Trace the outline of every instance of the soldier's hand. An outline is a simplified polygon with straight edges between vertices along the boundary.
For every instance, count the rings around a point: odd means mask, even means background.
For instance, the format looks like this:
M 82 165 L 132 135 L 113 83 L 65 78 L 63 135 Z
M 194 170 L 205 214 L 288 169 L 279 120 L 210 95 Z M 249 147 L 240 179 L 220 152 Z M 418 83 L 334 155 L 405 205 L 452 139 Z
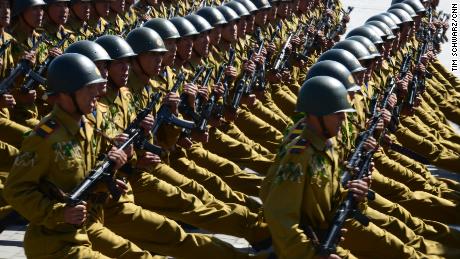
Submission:
M 267 46 L 267 55 L 271 55 L 276 52 L 276 45 L 273 43 L 268 43 Z
M 397 100 L 397 95 L 394 93 L 393 93 L 389 96 L 388 103 L 390 108 L 396 107 L 394 106 L 397 104 L 398 98 Z
M 208 100 L 209 94 L 209 89 L 206 87 L 200 87 L 198 90 L 198 95 L 199 95 L 206 101 Z
M 382 112 L 382 118 L 385 125 L 388 125 L 390 123 L 392 116 L 391 112 L 389 110 L 385 109 Z
M 49 51 L 49 56 L 54 57 L 55 57 L 59 56 L 63 54 L 62 50 L 58 48 L 51 48 Z
M 254 72 L 256 68 L 255 63 L 251 60 L 249 60 L 244 63 L 243 68 L 246 73 L 252 73 Z
M 186 149 L 192 148 L 191 147 L 193 143 L 188 137 L 180 137 L 177 142 L 178 145 Z
M 213 91 L 216 95 L 217 99 L 218 99 L 224 94 L 225 90 L 225 89 L 222 83 L 218 83 L 220 84 L 214 84 L 213 87 Z
M 226 76 L 231 77 L 229 78 L 233 81 L 237 76 L 237 71 L 235 67 L 231 66 L 227 66 L 224 73 L 225 73 Z
M 251 94 L 247 96 L 245 95 L 243 96 L 241 100 L 241 103 L 246 105 L 250 108 L 252 108 L 255 104 L 256 100 L 256 96 L 253 94 Z
M 201 132 L 197 130 L 192 130 L 191 138 L 196 141 L 204 143 L 207 143 L 209 140 L 209 133 L 207 131 L 203 132 Z
M 364 143 L 364 149 L 368 151 L 375 149 L 377 146 L 377 141 L 372 137 L 368 138 Z
M 301 39 L 297 36 L 293 36 L 291 40 L 291 45 L 295 48 L 301 44 Z
M 64 222 L 69 224 L 76 225 L 80 225 L 84 223 L 87 217 L 86 202 L 82 202 L 82 204 L 79 204 L 73 207 L 68 207 L 64 208 Z
M 164 103 L 169 106 L 169 107 L 174 114 L 177 114 L 178 112 L 178 106 L 180 101 L 180 97 L 178 93 L 174 92 L 175 93 L 168 93 L 165 97 L 163 101 L 163 103 Z
M 124 151 L 120 150 L 117 150 L 114 146 L 111 151 L 109 151 L 108 155 L 109 159 L 115 163 L 114 169 L 115 171 L 122 167 L 127 161 L 128 159 L 127 155 Z
M 136 164 L 136 167 L 141 169 L 145 169 L 152 165 L 156 164 L 161 163 L 161 158 L 157 155 L 150 152 L 145 152 L 144 155 L 139 158 Z
M 343 23 L 349 23 L 350 19 L 350 16 L 348 15 L 344 15 L 342 19 Z
M 153 129 L 154 119 L 153 115 L 152 114 L 148 114 L 141 123 L 141 127 L 144 129 L 144 133 L 147 134 Z
M 28 52 L 24 52 L 24 54 L 21 58 L 21 59 L 29 61 L 32 66 L 35 65 L 36 61 L 36 52 L 34 51 L 30 51 Z
M 267 54 L 267 49 L 264 47 L 263 46 L 261 50 L 261 54 L 264 58 Z
M 0 108 L 13 108 L 16 103 L 15 99 L 14 99 L 13 95 L 9 94 L 3 94 L 0 98 Z
M 119 191 L 124 194 L 127 193 L 128 189 L 128 186 L 127 185 L 123 180 L 119 179 L 115 179 L 115 183 Z
M 262 65 L 265 61 L 265 57 L 261 54 L 253 54 L 252 59 L 251 59 L 255 64 Z
M 287 82 L 289 82 L 291 80 L 291 76 L 290 71 L 286 70 L 284 70 L 281 75 L 282 75 L 282 81 Z
M 416 66 L 416 70 L 422 75 L 424 75 L 426 71 L 426 68 L 424 64 L 419 64 Z
M 123 133 L 114 137 L 113 140 L 117 146 L 121 146 L 123 143 L 127 141 L 129 137 L 127 134 Z M 134 149 L 132 145 L 128 147 L 124 150 L 124 152 L 128 158 L 130 158 L 132 157 L 134 153 Z
M 334 13 L 332 9 L 326 9 L 325 14 L 326 12 L 326 15 L 330 16 L 332 18 Z
M 352 180 L 354 181 L 349 181 L 347 184 L 348 190 L 353 193 L 353 196 L 356 200 L 360 201 L 364 201 L 368 194 L 369 188 L 369 186 L 367 182 L 363 180 Z
M 37 92 L 35 90 L 31 90 L 26 93 L 23 93 L 21 90 L 15 97 L 18 103 L 22 104 L 29 105 L 33 104 L 35 101 L 37 96 Z
M 271 83 L 280 83 L 282 79 L 282 77 L 281 73 L 278 73 L 274 70 L 270 70 L 267 74 L 267 80 Z
M 332 254 L 328 256 L 317 257 L 320 259 L 341 259 L 341 257 L 339 257 L 339 256 L 335 254 Z

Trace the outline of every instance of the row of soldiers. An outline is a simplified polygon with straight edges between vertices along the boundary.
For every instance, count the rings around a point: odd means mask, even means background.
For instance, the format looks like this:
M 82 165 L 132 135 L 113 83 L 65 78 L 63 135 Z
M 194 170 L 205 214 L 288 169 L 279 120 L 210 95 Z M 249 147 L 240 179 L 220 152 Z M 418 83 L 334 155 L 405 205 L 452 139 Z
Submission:
M 54 0 L 4 1 L 0 4 L 3 31 L 1 144 L 3 156 L 1 163 L 6 181 L 2 211 L 7 218 L 16 217 L 13 208 L 29 222 L 24 242 L 26 256 L 34 258 L 106 258 L 145 258 L 169 256 L 180 258 L 270 258 L 356 257 L 381 258 L 458 258 L 459 234 L 445 224 L 459 224 L 458 203 L 460 187 L 456 181 L 432 177 L 425 163 L 459 173 L 460 141 L 447 120 L 458 122 L 457 92 L 460 82 L 435 59 L 446 24 L 442 14 L 435 10 L 438 2 L 414 0 L 394 1 L 388 11 L 369 18 L 365 25 L 352 30 L 340 41 L 352 9 L 344 10 L 339 1 L 263 0 L 204 1 L 198 4 L 192 1 Z M 253 251 L 241 251 L 209 235 L 187 233 L 182 227 L 184 223 L 215 233 L 222 233 L 244 238 L 252 245 Z M 344 200 L 353 200 L 356 219 L 348 219 L 340 226 L 334 216 Z M 332 248 L 323 245 L 336 225 L 346 238 L 337 247 L 341 234 L 333 240 Z M 362 165 L 346 157 L 369 157 Z M 100 172 L 108 175 L 99 182 L 92 179 Z M 88 192 L 86 183 L 102 182 Z M 348 173 L 352 174 L 351 181 L 340 179 Z M 364 176 L 356 177 L 355 172 L 365 170 Z M 251 196 L 260 196 L 263 205 Z M 10 5 L 13 19 L 9 23 Z

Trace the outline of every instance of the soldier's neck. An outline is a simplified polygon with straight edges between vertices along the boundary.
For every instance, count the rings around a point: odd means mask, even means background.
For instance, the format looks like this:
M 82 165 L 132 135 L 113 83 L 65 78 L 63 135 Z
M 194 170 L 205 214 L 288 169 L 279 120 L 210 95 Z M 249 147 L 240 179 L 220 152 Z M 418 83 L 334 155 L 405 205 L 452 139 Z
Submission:
M 149 82 L 150 78 L 143 70 L 139 64 L 138 62 L 132 62 L 133 64 L 133 70 L 135 74 L 138 78 L 143 84 L 147 84 Z

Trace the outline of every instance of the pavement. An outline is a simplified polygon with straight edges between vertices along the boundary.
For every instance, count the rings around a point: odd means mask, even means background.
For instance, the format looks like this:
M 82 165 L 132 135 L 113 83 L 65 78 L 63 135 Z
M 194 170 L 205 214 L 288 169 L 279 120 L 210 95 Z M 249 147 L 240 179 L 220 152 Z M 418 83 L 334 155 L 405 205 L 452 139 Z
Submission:
M 343 0 L 344 6 L 354 6 L 355 8 L 351 15 L 351 19 L 348 28 L 352 29 L 361 25 L 370 17 L 386 10 L 389 6 L 391 2 L 390 0 L 383 0 L 379 1 L 373 0 Z M 0 234 L 0 259 L 21 259 L 25 258 L 22 242 L 25 230 L 25 226 L 11 226 Z M 443 51 L 439 57 L 442 63 L 450 69 L 452 69 L 452 60 L 458 59 L 458 57 L 454 57 L 456 50 L 451 42 L 452 34 L 452 26 L 447 33 L 449 37 L 449 42 L 443 45 Z M 238 248 L 243 249 L 250 249 L 248 242 L 244 239 L 226 235 L 216 234 L 214 236 L 233 245 Z M 442 0 L 439 9 L 447 13 L 452 13 L 453 9 L 452 4 L 457 3 L 459 10 L 460 8 L 460 4 L 459 0 Z M 434 175 L 455 179 L 460 182 L 460 176 L 431 166 L 430 169 Z M 455 73 L 460 77 L 460 71 L 452 71 Z M 197 232 L 207 233 L 203 231 L 199 231 Z M 453 125 L 458 129 L 457 125 Z M 460 134 L 460 130 L 456 131 Z M 452 227 L 458 228 L 456 225 Z M 456 31 L 459 31 L 457 26 Z M 456 21 L 460 20 L 458 17 Z M 459 64 L 459 70 L 460 68 L 460 61 Z

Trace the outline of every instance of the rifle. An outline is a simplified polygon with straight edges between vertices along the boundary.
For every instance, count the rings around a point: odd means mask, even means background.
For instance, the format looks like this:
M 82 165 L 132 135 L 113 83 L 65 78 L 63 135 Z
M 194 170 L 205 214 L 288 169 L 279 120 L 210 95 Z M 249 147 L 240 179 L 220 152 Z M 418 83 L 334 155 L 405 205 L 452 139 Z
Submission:
M 214 69 L 213 67 L 209 67 L 208 69 L 207 67 L 206 73 L 203 80 L 200 87 L 207 88 L 208 85 Z M 195 101 L 195 107 L 197 107 L 197 108 L 201 107 L 204 101 L 202 96 L 198 94 Z
M 222 82 L 223 84 L 224 89 L 224 93 L 222 97 L 223 99 L 223 104 L 218 106 L 215 113 L 217 118 L 221 118 L 223 116 L 225 105 L 226 105 L 228 101 L 229 89 L 229 84 L 231 79 L 229 76 L 225 76 Z M 229 67 L 234 65 L 235 57 L 235 50 L 232 48 L 230 48 L 229 53 L 229 61 L 225 64 L 225 68 Z M 217 79 L 220 80 L 220 79 L 221 78 Z
M 197 127 L 200 132 L 204 132 L 206 129 L 208 122 L 217 103 L 217 96 L 214 91 L 208 100 L 203 106 L 201 110 L 200 119 L 199 119 Z M 217 75 L 217 79 L 216 84 L 220 84 L 226 66 L 223 63 L 219 68 Z
M 286 59 L 288 49 L 287 49 L 289 44 L 291 40 L 294 35 L 294 32 L 290 32 L 288 37 L 279 54 L 276 60 L 275 60 L 273 68 L 277 73 L 280 72 L 283 67 L 282 65 L 285 63 L 285 57 Z
M 8 40 L 4 42 L 0 48 L 0 56 L 3 56 L 8 47 L 11 45 L 12 41 L 13 40 Z
M 179 111 L 185 115 L 192 118 L 193 121 L 197 121 L 199 118 L 199 116 L 195 111 L 188 103 L 188 96 L 186 93 L 182 93 L 180 97 Z M 206 69 L 206 67 L 204 66 L 200 66 L 196 72 L 192 80 L 191 81 L 192 84 L 195 84 L 198 79 Z
M 248 95 L 252 93 L 255 85 L 257 82 L 258 76 L 262 71 L 264 67 L 263 65 L 257 64 L 256 68 L 252 74 L 248 76 L 249 82 L 245 81 L 245 87 L 243 93 L 244 95 Z M 257 40 L 257 44 L 259 44 L 259 47 L 257 51 L 257 55 L 260 55 L 262 51 L 264 44 L 264 40 L 261 36 L 261 31 L 259 27 L 258 27 L 255 32 Z
M 35 77 L 38 81 L 42 78 L 35 74 L 36 73 L 31 72 L 32 69 L 28 60 L 23 59 L 19 61 L 19 63 L 15 68 L 15 69 L 11 71 L 8 77 L 7 77 L 1 82 L 0 87 L 0 94 L 4 94 L 10 91 L 10 89 L 13 85 L 17 78 L 22 74 L 26 75 L 31 74 L 28 76 Z M 35 51 L 41 43 L 45 41 L 45 33 L 42 33 L 30 50 L 31 51 Z
M 418 73 L 414 73 L 414 75 L 411 82 L 410 81 L 408 95 L 406 101 L 407 106 L 412 109 L 415 103 L 416 97 L 419 91 L 424 91 L 425 86 L 425 75 L 421 75 L 417 72 Z M 427 36 L 428 35 L 424 34 L 422 43 L 419 47 L 417 51 L 416 60 L 416 64 L 421 64 L 423 55 L 425 54 L 428 48 L 428 41 Z
M 330 30 L 326 37 L 328 40 L 332 40 L 338 36 L 345 28 L 345 26 L 343 22 L 340 22 L 338 26 L 333 30 Z M 346 11 L 343 11 L 344 15 L 342 16 L 349 16 L 352 11 L 353 11 L 354 7 L 350 6 L 349 6 Z
M 26 74 L 25 79 L 25 83 L 21 86 L 21 90 L 25 93 L 29 92 L 29 91 L 34 89 L 39 85 L 37 84 L 42 84 L 42 85 L 46 84 L 46 80 L 44 77 L 49 65 L 54 58 L 48 55 L 48 56 L 45 61 L 38 66 L 35 70 L 31 70 Z M 55 48 L 61 48 L 70 36 L 70 33 L 66 33 L 62 39 L 56 44 Z
M 83 180 L 69 195 L 66 202 L 70 206 L 74 206 L 86 200 L 92 190 L 99 182 L 103 181 L 107 186 L 114 200 L 118 200 L 121 194 L 117 187 L 113 178 L 113 166 L 116 164 L 105 155 L 101 164 L 91 171 L 90 175 Z M 132 144 L 137 148 L 143 149 L 145 150 L 161 156 L 164 152 L 162 148 L 151 144 L 147 141 L 140 125 L 147 115 L 152 113 L 162 94 L 158 93 L 150 95 L 150 100 L 146 107 L 138 113 L 136 117 L 124 131 L 123 133 L 128 134 L 128 140 L 121 145 L 117 150 L 123 150 L 127 148 Z
M 160 127 L 165 123 L 174 125 L 182 128 L 192 130 L 195 126 L 194 122 L 189 121 L 180 119 L 172 113 L 170 109 L 166 104 L 162 104 L 157 113 L 152 131 L 151 131 L 155 136 Z M 180 73 L 173 87 L 169 92 L 170 93 L 178 92 L 177 91 L 184 81 L 185 77 L 183 73 Z
M 232 109 L 232 111 L 236 112 L 240 105 L 241 101 L 241 100 L 245 92 L 246 92 L 247 84 L 246 82 L 249 75 L 247 72 L 244 72 L 244 73 L 241 79 L 239 80 L 237 85 L 235 91 L 230 108 Z M 254 52 L 253 49 L 251 49 L 248 54 L 248 58 L 246 59 L 250 60 L 251 59 Z

